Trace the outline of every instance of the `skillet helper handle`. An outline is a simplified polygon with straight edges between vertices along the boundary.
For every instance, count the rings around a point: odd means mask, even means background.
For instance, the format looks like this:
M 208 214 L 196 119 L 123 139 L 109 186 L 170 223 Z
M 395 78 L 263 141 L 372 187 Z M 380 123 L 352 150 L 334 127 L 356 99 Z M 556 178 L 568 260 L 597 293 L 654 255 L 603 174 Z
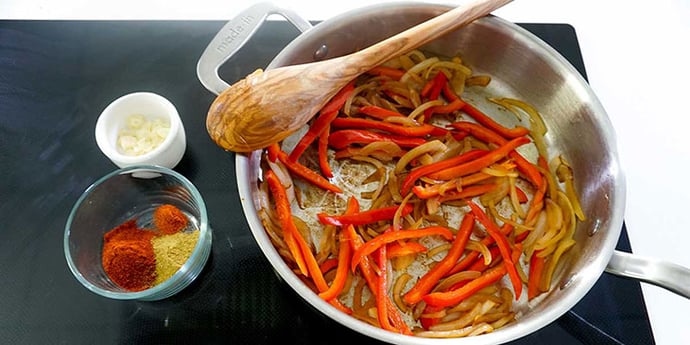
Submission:
M 268 16 L 274 14 L 280 15 L 286 19 L 302 32 L 309 30 L 312 26 L 309 22 L 288 9 L 278 7 L 270 3 L 258 3 L 248 8 L 240 13 L 223 26 L 209 44 L 201 56 L 197 64 L 197 76 L 205 88 L 217 95 L 229 87 L 229 84 L 222 80 L 218 73 L 218 68 L 237 52 L 252 37 L 265 21 Z
M 647 258 L 619 251 L 614 251 L 613 255 L 608 264 L 605 272 L 624 277 L 631 278 L 649 283 L 666 289 L 684 297 L 690 299 L 690 269 L 680 265 L 657 259 L 651 258 Z

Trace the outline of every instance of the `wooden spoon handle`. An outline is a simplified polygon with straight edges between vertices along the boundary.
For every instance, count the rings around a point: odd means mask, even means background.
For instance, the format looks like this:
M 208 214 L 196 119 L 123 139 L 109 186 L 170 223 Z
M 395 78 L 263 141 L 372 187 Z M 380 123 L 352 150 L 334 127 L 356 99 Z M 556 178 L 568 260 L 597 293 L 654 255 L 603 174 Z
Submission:
M 513 1 L 511 0 L 476 0 L 457 7 L 378 43 L 360 51 L 341 58 L 347 62 L 342 63 L 343 69 L 353 68 L 353 71 L 337 71 L 338 74 L 356 76 L 377 66 L 395 56 L 408 52 L 475 20 Z

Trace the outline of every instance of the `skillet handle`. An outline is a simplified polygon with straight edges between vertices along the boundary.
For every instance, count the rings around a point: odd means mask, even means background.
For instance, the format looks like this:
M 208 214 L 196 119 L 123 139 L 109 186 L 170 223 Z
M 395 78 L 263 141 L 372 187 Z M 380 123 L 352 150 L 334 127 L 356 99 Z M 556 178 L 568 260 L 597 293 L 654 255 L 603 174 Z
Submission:
M 614 251 L 605 272 L 624 277 L 631 278 L 652 284 L 666 289 L 686 298 L 690 298 L 690 269 L 680 265 L 657 259 L 651 258 L 647 258 L 620 251 Z
M 254 34 L 261 26 L 269 15 L 276 14 L 286 19 L 302 32 L 309 30 L 312 26 L 309 22 L 288 9 L 277 7 L 270 3 L 258 3 L 241 12 L 222 27 L 203 52 L 197 64 L 197 76 L 205 88 L 217 95 L 229 87 L 229 84 L 222 80 L 218 73 L 219 67 L 239 50 Z

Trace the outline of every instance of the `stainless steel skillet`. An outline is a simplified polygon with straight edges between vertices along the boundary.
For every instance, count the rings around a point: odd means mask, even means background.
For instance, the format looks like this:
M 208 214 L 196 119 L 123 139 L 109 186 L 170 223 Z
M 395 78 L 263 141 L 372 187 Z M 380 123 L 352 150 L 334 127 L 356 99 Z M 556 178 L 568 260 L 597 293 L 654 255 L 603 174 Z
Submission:
M 302 298 L 325 314 L 345 326 L 383 341 L 400 344 L 480 344 L 503 343 L 530 333 L 548 324 L 569 310 L 588 292 L 604 271 L 656 284 L 690 298 L 690 270 L 674 264 L 615 251 L 615 247 L 622 228 L 625 200 L 625 180 L 619 164 L 614 130 L 603 107 L 582 77 L 566 60 L 545 43 L 520 27 L 493 15 L 479 20 L 466 27 L 429 44 L 423 49 L 436 54 L 450 56 L 460 54 L 474 69 L 491 75 L 493 79 L 487 92 L 526 100 L 541 112 L 548 128 L 547 142 L 554 151 L 563 154 L 573 166 L 582 204 L 589 219 L 578 226 L 576 237 L 578 244 L 569 253 L 566 269 L 562 271 L 558 282 L 547 295 L 526 307 L 517 322 L 489 334 L 460 340 L 426 339 L 397 335 L 370 326 L 341 313 L 320 299 L 293 274 L 273 247 L 257 215 L 255 200 L 260 152 L 236 156 L 237 183 L 245 214 L 251 230 L 261 249 L 278 273 Z M 269 14 L 280 14 L 304 32 L 282 50 L 267 68 L 306 62 L 343 55 L 370 45 L 420 22 L 448 10 L 447 6 L 405 2 L 371 6 L 346 13 L 323 22 L 314 27 L 291 12 L 268 4 L 259 4 L 248 9 L 229 22 L 211 42 L 199 61 L 197 75 L 206 88 L 217 95 L 228 86 L 217 74 L 218 67 L 243 45 Z

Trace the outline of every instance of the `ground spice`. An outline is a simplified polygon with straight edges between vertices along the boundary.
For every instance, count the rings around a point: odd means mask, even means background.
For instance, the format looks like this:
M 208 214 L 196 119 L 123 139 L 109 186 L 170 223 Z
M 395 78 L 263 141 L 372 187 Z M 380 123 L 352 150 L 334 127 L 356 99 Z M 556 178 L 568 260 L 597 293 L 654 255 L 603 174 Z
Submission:
M 141 291 L 159 284 L 168 279 L 178 271 L 191 255 L 199 237 L 199 231 L 182 231 L 188 226 L 188 218 L 174 205 L 165 204 L 155 209 L 153 215 L 153 221 L 157 231 L 142 229 L 136 226 L 136 220 L 130 220 L 107 232 L 104 236 L 104 242 L 102 254 L 102 264 L 105 271 L 113 282 L 125 289 L 131 291 Z
M 194 249 L 199 237 L 199 231 L 194 231 L 190 232 L 180 232 L 170 235 L 161 236 L 153 238 L 152 242 L 156 263 L 156 277 L 154 285 L 159 284 L 168 279 L 180 269 L 190 256 Z
M 155 279 L 156 273 L 156 265 L 155 256 L 151 239 L 156 235 L 151 231 L 146 231 L 138 228 L 135 220 L 130 220 L 107 232 L 104 236 L 104 242 L 102 254 L 102 264 L 105 271 L 113 282 L 125 289 L 132 291 L 140 291 L 149 288 Z
M 187 227 L 188 221 L 187 217 L 175 205 L 165 204 L 160 206 L 154 211 L 153 218 L 154 224 L 161 233 L 167 235 L 176 233 Z

